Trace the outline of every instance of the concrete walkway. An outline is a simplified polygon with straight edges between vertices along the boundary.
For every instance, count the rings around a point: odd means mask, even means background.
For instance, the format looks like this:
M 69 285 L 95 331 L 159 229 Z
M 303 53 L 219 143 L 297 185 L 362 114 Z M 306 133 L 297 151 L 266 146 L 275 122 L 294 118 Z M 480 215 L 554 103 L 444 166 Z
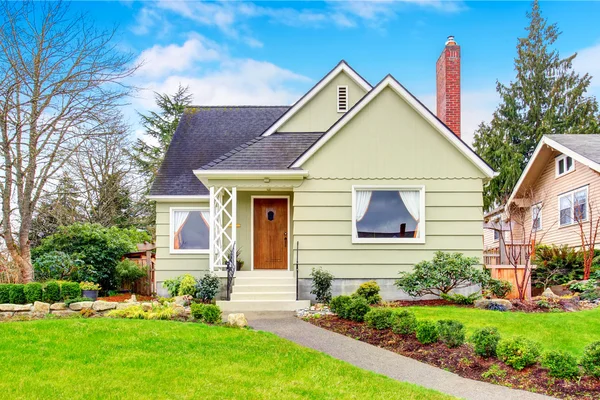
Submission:
M 339 334 L 314 326 L 297 318 L 291 313 L 265 313 L 245 313 L 250 325 L 255 329 L 270 332 L 301 345 L 326 353 L 335 358 L 345 361 L 358 367 L 378 373 L 400 381 L 409 382 L 462 398 L 477 400 L 532 400 L 551 399 L 551 397 L 468 379 L 432 366 Z

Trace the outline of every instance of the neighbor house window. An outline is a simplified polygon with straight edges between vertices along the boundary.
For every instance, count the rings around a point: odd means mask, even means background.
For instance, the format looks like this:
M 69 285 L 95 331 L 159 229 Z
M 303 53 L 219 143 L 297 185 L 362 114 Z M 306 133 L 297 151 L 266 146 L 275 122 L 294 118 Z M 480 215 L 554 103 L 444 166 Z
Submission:
M 564 155 L 563 155 L 556 157 L 556 177 L 558 177 L 566 174 L 574 170 L 574 162 L 572 158 L 568 156 Z
M 559 196 L 559 226 L 565 226 L 577 223 L 581 221 L 587 221 L 588 195 L 588 188 L 584 187 L 564 194 Z
M 536 204 L 531 207 L 532 225 L 532 230 L 534 231 L 538 231 L 542 229 L 542 205 L 540 204 Z
M 425 237 L 425 198 L 424 187 L 389 187 L 385 186 L 361 187 L 353 187 L 352 219 L 353 227 L 353 243 L 398 243 L 411 242 L 424 243 Z
M 171 208 L 170 231 L 171 229 L 170 238 L 171 243 L 170 248 L 172 253 L 207 253 L 210 245 L 210 212 L 208 209 L 192 208 Z
M 495 229 L 493 230 L 494 240 L 495 241 L 499 241 L 500 237 L 500 231 Z

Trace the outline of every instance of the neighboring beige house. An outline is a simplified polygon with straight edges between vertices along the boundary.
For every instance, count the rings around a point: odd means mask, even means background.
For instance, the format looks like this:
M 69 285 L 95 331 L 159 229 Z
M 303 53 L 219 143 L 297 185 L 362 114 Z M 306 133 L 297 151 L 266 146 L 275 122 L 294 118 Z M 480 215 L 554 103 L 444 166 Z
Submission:
M 157 221 L 156 277 L 159 288 L 162 281 L 186 273 L 200 276 L 210 271 L 225 276 L 232 248 L 239 249 L 243 268 L 236 272 L 231 301 L 218 302 L 226 310 L 292 310 L 308 304 L 312 267 L 322 267 L 335 275 L 334 294 L 353 292 L 361 282 L 374 279 L 382 285 L 384 298 L 399 298 L 402 294 L 392 286 L 400 271 L 408 271 L 418 262 L 432 258 L 435 251 L 461 252 L 482 259 L 482 188 L 495 172 L 441 121 L 390 75 L 373 87 L 343 60 L 291 107 L 190 107 L 184 113 L 152 189 L 150 198 L 156 201 Z M 460 111 L 459 102 L 446 91 L 441 106 L 448 107 L 447 116 Z M 459 57 L 458 46 L 450 39 L 441 57 Z M 438 88 L 444 85 L 445 76 L 438 76 Z M 438 68 L 438 73 L 445 73 L 452 68 Z

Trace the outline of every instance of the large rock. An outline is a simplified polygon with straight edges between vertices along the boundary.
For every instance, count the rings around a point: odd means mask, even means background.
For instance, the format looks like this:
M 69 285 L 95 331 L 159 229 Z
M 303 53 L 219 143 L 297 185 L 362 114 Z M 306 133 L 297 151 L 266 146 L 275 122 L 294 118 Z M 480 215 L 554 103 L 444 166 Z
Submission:
M 116 309 L 118 310 L 122 310 L 130 307 L 137 306 L 140 304 L 138 303 L 130 303 L 124 302 L 126 303 L 117 303 L 116 305 Z
M 184 306 L 189 306 L 191 302 L 191 297 L 186 295 L 182 296 L 178 296 L 174 298 L 174 303 L 186 307 Z
M 115 309 L 117 305 L 118 304 L 114 302 L 100 301 L 95 301 L 93 305 L 92 309 L 96 311 L 105 311 Z
M 542 294 L 541 293 L 541 297 L 552 298 L 552 299 L 556 298 L 560 298 L 549 288 L 546 288 Z
M 169 303 L 170 305 L 174 310 L 177 315 L 183 315 L 185 312 L 185 307 L 181 305 L 174 303 Z
M 18 312 L 31 311 L 31 309 L 32 305 L 30 304 L 23 305 L 15 304 L 0 304 L 0 312 Z
M 86 301 L 84 302 L 79 302 L 70 304 L 69 308 L 74 311 L 80 311 L 83 309 L 89 309 L 93 307 L 94 302 L 90 301 Z
M 50 310 L 67 310 L 68 308 L 65 303 L 55 303 L 50 306 Z
M 73 315 L 80 314 L 77 312 L 69 309 L 66 309 L 62 310 L 54 310 L 50 313 L 58 317 L 68 317 Z
M 488 308 L 490 304 L 498 304 L 503 306 L 508 310 L 509 310 L 513 308 L 512 304 L 509 300 L 503 299 L 480 299 L 476 301 L 475 300 L 474 306 L 477 308 L 482 309 L 486 309 Z
M 35 302 L 34 303 L 33 308 L 32 310 L 34 314 L 41 315 L 45 315 L 50 313 L 50 308 L 51 304 L 37 301 Z
M 248 324 L 246 317 L 243 313 L 233 313 L 228 315 L 227 320 L 227 324 L 233 326 L 241 327 L 245 327 L 249 325 Z
M 141 304 L 141 306 L 143 311 L 151 311 L 153 307 L 151 302 L 145 302 Z
M 11 319 L 13 315 L 13 312 L 0 312 L 0 321 Z

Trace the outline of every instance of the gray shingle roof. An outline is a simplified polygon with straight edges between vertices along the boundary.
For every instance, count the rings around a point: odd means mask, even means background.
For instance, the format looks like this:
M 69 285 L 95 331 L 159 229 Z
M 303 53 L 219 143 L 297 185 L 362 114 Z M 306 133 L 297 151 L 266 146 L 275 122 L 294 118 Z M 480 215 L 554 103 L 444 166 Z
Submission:
M 600 163 L 600 134 L 554 134 L 550 135 L 545 135 L 550 139 L 566 147 L 588 159 L 595 162 Z
M 218 107 L 190 107 L 184 112 L 150 191 L 150 195 L 207 195 L 210 191 L 193 175 L 193 170 L 197 169 L 237 147 L 260 135 L 288 110 L 288 106 L 222 106 Z
M 276 133 L 269 136 L 259 137 L 253 139 L 234 149 L 213 161 L 201 167 L 201 169 L 226 170 L 268 170 L 287 169 L 290 165 L 316 142 L 324 133 Z

